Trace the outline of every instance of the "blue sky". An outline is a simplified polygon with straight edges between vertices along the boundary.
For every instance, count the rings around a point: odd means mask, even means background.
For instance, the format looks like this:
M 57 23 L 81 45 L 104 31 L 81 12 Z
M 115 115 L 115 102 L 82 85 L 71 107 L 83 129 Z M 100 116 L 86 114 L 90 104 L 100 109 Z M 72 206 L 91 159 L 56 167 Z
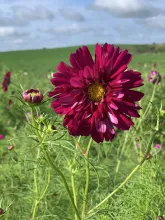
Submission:
M 51 48 L 62 47 L 76 45 L 82 45 L 109 42 L 115 44 L 126 43 L 134 43 L 138 44 L 145 43 L 165 43 L 165 0 L 82 0 L 4 0 L 0 0 L 0 51 L 31 49 L 44 48 L 42 47 Z

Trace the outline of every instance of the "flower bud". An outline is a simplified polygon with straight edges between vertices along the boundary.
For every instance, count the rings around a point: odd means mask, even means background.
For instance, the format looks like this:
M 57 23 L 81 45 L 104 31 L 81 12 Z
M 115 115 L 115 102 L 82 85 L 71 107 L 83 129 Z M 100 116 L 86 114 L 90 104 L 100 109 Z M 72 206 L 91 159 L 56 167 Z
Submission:
M 11 72 L 7 72 L 4 77 L 4 79 L 2 83 L 2 88 L 5 93 L 8 89 L 8 87 L 10 83 L 11 76 Z
M 148 160 L 152 158 L 152 155 L 149 153 L 145 155 L 146 160 Z
M 24 91 L 22 94 L 22 98 L 27 102 L 33 104 L 39 104 L 43 99 L 43 95 L 39 90 L 35 89 L 31 89 Z
M 10 151 L 14 149 L 14 145 L 9 145 L 8 148 L 9 152 Z
M 160 149 L 162 149 L 162 145 L 160 144 L 156 144 L 155 143 L 154 148 L 162 150 Z
M 4 135 L 0 134 L 0 140 L 4 139 L 6 137 Z
M 0 209 L 0 215 L 1 215 L 5 213 L 3 209 L 1 207 Z
M 157 216 L 156 220 L 164 220 L 164 217 L 162 216 Z
M 154 84 L 156 83 L 160 83 L 161 79 L 161 76 L 159 72 L 155 71 L 151 71 L 149 74 L 148 79 L 148 81 Z

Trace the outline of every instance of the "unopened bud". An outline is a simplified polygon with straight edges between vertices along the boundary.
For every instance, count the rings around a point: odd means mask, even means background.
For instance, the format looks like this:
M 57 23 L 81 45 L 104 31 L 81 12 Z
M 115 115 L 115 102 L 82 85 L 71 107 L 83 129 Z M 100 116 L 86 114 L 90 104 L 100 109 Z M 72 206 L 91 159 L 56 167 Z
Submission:
M 152 155 L 149 153 L 145 155 L 146 160 L 148 160 L 152 158 Z
M 14 145 L 9 145 L 8 148 L 9 152 L 10 151 L 14 149 Z
M 0 215 L 1 215 L 5 213 L 3 209 L 1 207 L 0 209 Z
M 162 216 L 157 216 L 156 220 L 164 220 L 164 217 Z
M 43 95 L 39 90 L 35 89 L 31 89 L 24 91 L 22 94 L 22 98 L 27 102 L 32 104 L 36 104 L 40 103 L 43 99 Z

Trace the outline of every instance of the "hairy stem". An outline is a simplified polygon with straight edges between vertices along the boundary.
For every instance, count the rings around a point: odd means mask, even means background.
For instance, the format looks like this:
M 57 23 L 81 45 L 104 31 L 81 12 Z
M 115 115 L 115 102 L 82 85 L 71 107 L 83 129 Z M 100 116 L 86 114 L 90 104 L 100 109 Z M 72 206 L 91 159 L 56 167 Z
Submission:
M 44 154 L 45 158 L 48 163 L 58 174 L 61 178 L 64 184 L 66 190 L 68 194 L 73 207 L 78 219 L 81 220 L 78 210 L 74 202 L 74 198 L 73 200 L 72 195 L 66 180 L 64 175 L 52 161 L 47 149 L 45 145 L 43 145 Z
M 85 156 L 85 160 L 86 176 L 86 181 L 85 190 L 83 203 L 82 208 L 82 220 L 84 216 L 85 215 L 87 202 L 88 196 L 89 183 L 90 179 L 89 163 L 88 158 L 89 160 L 89 152 L 92 142 L 92 137 L 89 141 L 86 152 L 85 153 L 84 158 Z
M 142 122 L 145 118 L 148 113 L 149 113 L 150 109 L 150 107 L 154 99 L 155 94 L 157 86 L 157 83 L 155 83 L 154 87 L 150 101 L 149 101 L 144 113 L 143 114 L 140 119 L 138 124 L 137 124 L 136 128 L 137 130 L 140 126 Z
M 72 171 L 71 176 L 72 190 L 73 191 L 74 203 L 77 209 L 77 196 L 75 184 L 74 174 Z M 75 214 L 75 220 L 77 220 L 78 219 L 76 213 Z

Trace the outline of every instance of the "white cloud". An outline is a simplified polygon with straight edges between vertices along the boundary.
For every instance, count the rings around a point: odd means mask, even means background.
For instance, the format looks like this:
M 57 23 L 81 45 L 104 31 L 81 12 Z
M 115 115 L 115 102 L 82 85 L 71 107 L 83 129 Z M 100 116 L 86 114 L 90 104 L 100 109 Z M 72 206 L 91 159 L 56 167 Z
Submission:
M 66 8 L 63 8 L 59 9 L 59 11 L 63 17 L 66 17 L 64 18 L 68 19 L 80 22 L 85 21 L 85 17 L 79 12 L 72 8 L 68 8 L 70 7 Z
M 16 6 L 13 6 L 11 7 L 13 12 L 13 16 L 14 18 L 19 20 L 20 21 L 24 21 L 28 20 L 26 21 L 32 20 L 30 21 L 37 20 L 51 20 L 55 17 L 54 16 L 53 12 L 52 12 L 43 6 L 37 6 L 33 8 L 25 6 L 21 6 L 20 5 Z
M 159 30 L 165 29 L 165 16 L 160 15 L 156 17 L 149 18 L 143 21 L 143 25 L 145 25 L 150 28 L 155 29 L 161 29 Z
M 0 27 L 0 37 L 7 37 L 13 35 L 16 31 L 14 27 Z
M 50 33 L 55 34 L 53 33 L 60 34 L 69 34 L 67 33 L 73 34 L 78 33 L 91 32 L 95 32 L 99 31 L 97 32 L 103 31 L 103 28 L 99 27 L 90 27 L 85 25 L 81 25 L 81 26 L 76 23 L 72 24 L 68 26 L 69 25 L 64 25 L 59 27 L 53 28 L 41 28 L 40 31 L 44 33 Z
M 147 17 L 151 17 L 151 16 L 159 14 L 160 10 L 152 5 L 147 3 L 148 0 L 145 1 L 145 2 L 142 0 L 94 0 L 94 2 L 92 6 L 93 9 L 98 9 L 106 11 L 112 14 L 113 15 L 120 17 L 126 17 L 124 18 L 135 17 L 142 18 Z
M 12 43 L 17 44 L 21 44 L 25 42 L 24 39 L 18 38 L 19 39 L 14 39 L 12 42 Z

